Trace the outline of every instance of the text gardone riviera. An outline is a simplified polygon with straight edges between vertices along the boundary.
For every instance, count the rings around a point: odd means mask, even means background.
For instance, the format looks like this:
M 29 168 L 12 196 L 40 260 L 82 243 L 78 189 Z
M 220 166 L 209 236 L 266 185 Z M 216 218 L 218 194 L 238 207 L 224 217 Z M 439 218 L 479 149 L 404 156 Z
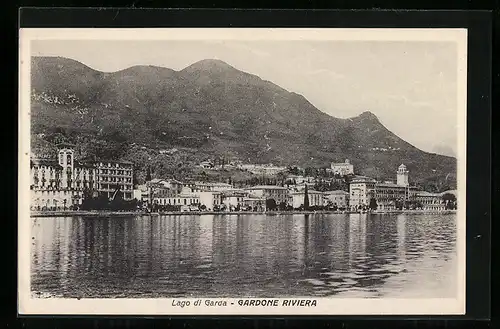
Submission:
M 288 307 L 286 306 L 299 307 L 308 307 L 317 306 L 317 300 L 297 299 L 287 299 L 283 300 L 273 299 L 250 299 L 248 300 L 238 300 L 238 305 L 241 306 L 281 306 Z
M 237 301 L 237 305 L 241 306 L 254 307 L 280 307 L 278 306 L 287 307 L 313 307 L 317 306 L 317 300 L 301 299 L 286 299 L 282 300 L 276 299 L 241 299 Z M 193 302 L 188 300 L 175 300 L 175 298 L 172 302 L 172 306 L 179 307 L 201 306 L 218 307 L 225 307 L 235 305 L 234 301 L 229 302 L 225 300 L 212 300 L 208 299 L 204 300 L 198 299 Z

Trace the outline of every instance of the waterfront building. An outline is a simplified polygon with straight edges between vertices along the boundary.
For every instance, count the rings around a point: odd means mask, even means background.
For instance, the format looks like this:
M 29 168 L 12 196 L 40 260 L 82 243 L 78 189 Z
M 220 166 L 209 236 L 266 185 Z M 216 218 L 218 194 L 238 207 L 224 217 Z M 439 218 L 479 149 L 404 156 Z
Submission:
M 50 159 L 46 159 L 42 158 L 40 159 L 31 159 L 30 164 L 30 169 L 31 189 L 40 188 L 55 188 L 59 189 L 63 187 L 62 186 L 61 181 L 63 173 L 63 169 L 56 160 Z
M 59 149 L 58 156 L 58 163 L 61 168 L 62 172 L 60 176 L 60 183 L 59 187 L 79 190 L 86 189 L 95 190 L 98 186 L 97 168 L 91 163 L 80 162 L 75 160 L 73 149 L 67 148 Z
M 100 193 L 110 197 L 115 196 L 115 192 L 118 188 L 123 194 L 124 199 L 129 200 L 133 199 L 133 173 L 132 162 L 106 162 L 84 161 L 76 160 L 74 150 L 66 145 L 58 150 L 57 158 L 32 158 L 30 162 L 30 182 L 32 209 L 52 209 L 57 210 L 77 207 L 83 203 L 84 192 L 90 192 L 94 197 Z
M 140 201 L 142 201 L 142 193 L 141 189 L 137 188 L 136 187 L 133 191 L 133 199 Z
M 60 210 L 81 205 L 83 201 L 83 192 L 86 190 L 95 190 L 98 186 L 97 182 L 98 180 L 96 168 L 91 164 L 82 163 L 74 160 L 74 153 L 72 149 L 64 148 L 58 151 L 57 159 L 49 158 L 33 158 L 30 162 L 30 175 L 31 209 L 47 209 Z
M 377 210 L 395 210 L 397 206 L 397 202 L 415 201 L 415 197 L 417 192 L 417 188 L 413 186 L 407 185 L 401 185 L 407 182 L 407 178 L 399 182 L 402 184 L 396 184 L 387 182 L 383 183 L 376 183 L 373 195 L 377 203 Z
M 150 201 L 150 190 L 147 185 L 148 184 L 142 184 L 137 186 L 137 190 L 140 191 L 140 198 L 137 200 L 147 203 L 151 202 Z
M 330 204 L 339 208 L 342 208 L 347 209 L 349 204 L 349 192 L 348 192 L 341 190 L 336 190 L 334 191 L 330 191 L 324 192 L 325 205 L 326 205 Z
M 266 200 L 265 198 L 251 197 L 245 197 L 243 200 L 244 207 L 249 210 L 256 211 L 266 211 Z
M 132 162 L 124 161 L 100 161 L 95 163 L 97 169 L 98 185 L 97 189 L 99 194 L 111 199 L 116 196 L 116 193 L 121 193 L 124 200 L 131 200 L 133 191 L 133 166 Z
M 222 203 L 222 192 L 214 191 L 201 191 L 197 193 L 199 197 L 199 201 L 200 205 L 206 206 L 206 210 L 210 211 L 214 209 L 214 206 L 219 207 Z
M 364 207 L 368 207 L 370 199 L 373 195 L 375 187 L 376 181 L 371 178 L 363 176 L 359 176 L 353 179 L 352 179 L 349 185 L 349 205 L 352 210 L 356 210 Z
M 277 205 L 283 202 L 286 203 L 289 201 L 288 188 L 284 187 L 272 185 L 258 185 L 260 186 L 255 186 L 244 189 L 248 192 L 249 196 L 256 198 L 274 199 Z
M 244 200 L 247 196 L 248 198 L 248 193 L 246 191 L 242 190 L 238 190 L 234 189 L 235 190 L 229 190 L 222 192 L 222 203 L 225 205 L 226 209 L 231 211 L 241 207 L 244 206 Z
M 324 205 L 324 193 L 319 191 L 312 190 L 308 190 L 307 192 L 309 201 L 309 207 L 322 206 Z M 304 206 L 305 190 L 301 190 L 303 191 L 295 191 L 290 193 L 291 204 L 294 209 L 297 209 Z
M 176 196 L 166 197 L 153 197 L 153 203 L 161 206 L 165 206 L 170 205 L 170 206 L 191 207 L 192 209 L 196 208 L 197 210 L 200 203 L 200 197 L 196 194 L 181 194 Z
M 397 208 L 397 204 L 398 202 L 402 203 L 415 200 L 417 188 L 409 185 L 409 173 L 404 164 L 403 164 L 398 167 L 396 174 L 397 178 L 397 183 L 395 184 L 389 181 L 383 182 L 378 182 L 371 178 L 362 176 L 356 177 L 350 182 L 349 189 L 349 203 L 351 210 L 356 210 L 369 207 L 371 199 L 375 199 L 377 206 L 377 210 L 393 210 Z
M 404 164 L 401 164 L 398 168 L 396 174 L 396 184 L 389 182 L 379 183 L 375 184 L 374 197 L 377 203 L 377 210 L 395 210 L 397 206 L 397 202 L 415 201 L 415 199 L 417 188 L 409 185 L 409 172 Z
M 67 209 L 75 203 L 73 196 L 75 192 L 68 188 L 62 188 L 61 184 L 61 180 L 63 173 L 63 169 L 56 160 L 50 159 L 32 159 L 30 162 L 30 171 L 31 185 L 30 183 L 31 199 L 30 208 L 33 210 L 52 210 Z
M 442 199 L 442 194 L 440 193 L 432 193 L 424 191 L 418 191 L 415 196 L 415 200 L 423 210 L 429 210 L 438 211 L 445 210 L 445 204 Z
M 341 163 L 331 163 L 330 169 L 328 171 L 334 174 L 340 175 L 343 176 L 350 175 L 354 174 L 354 166 L 350 163 L 349 159 L 346 159 L 345 162 Z

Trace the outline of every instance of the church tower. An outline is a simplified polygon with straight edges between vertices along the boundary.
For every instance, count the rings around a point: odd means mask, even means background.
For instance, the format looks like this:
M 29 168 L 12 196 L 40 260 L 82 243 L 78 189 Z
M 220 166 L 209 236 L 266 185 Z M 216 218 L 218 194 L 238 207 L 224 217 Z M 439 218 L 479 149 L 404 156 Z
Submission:
M 409 184 L 409 172 L 404 164 L 402 164 L 398 167 L 397 174 L 397 185 L 404 186 L 408 186 Z
M 72 149 L 64 148 L 59 150 L 58 159 L 59 164 L 62 168 L 61 187 L 64 188 L 72 188 L 72 182 L 74 163 L 74 152 Z

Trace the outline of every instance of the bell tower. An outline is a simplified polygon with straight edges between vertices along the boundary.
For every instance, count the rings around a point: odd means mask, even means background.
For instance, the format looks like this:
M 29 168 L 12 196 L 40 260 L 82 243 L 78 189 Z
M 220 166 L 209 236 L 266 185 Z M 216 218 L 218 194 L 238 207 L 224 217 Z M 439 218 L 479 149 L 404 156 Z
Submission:
M 404 164 L 402 164 L 398 167 L 397 174 L 397 185 L 404 186 L 408 186 L 409 184 L 409 172 Z
M 74 152 L 72 149 L 64 148 L 59 150 L 58 159 L 58 164 L 62 167 L 61 188 L 72 188 L 72 182 L 74 163 Z

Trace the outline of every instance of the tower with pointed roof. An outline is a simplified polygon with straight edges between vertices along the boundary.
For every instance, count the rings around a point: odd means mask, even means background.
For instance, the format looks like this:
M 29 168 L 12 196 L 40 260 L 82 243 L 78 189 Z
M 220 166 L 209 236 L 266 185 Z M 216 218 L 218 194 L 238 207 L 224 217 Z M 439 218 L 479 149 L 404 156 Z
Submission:
M 59 150 L 58 158 L 58 162 L 60 166 L 61 166 L 63 170 L 61 180 L 62 186 L 60 187 L 67 188 L 72 188 L 72 181 L 74 165 L 74 153 L 73 149 L 69 148 L 63 148 Z
M 404 164 L 402 164 L 398 167 L 397 174 L 397 185 L 404 186 L 408 186 L 409 184 L 409 172 Z

